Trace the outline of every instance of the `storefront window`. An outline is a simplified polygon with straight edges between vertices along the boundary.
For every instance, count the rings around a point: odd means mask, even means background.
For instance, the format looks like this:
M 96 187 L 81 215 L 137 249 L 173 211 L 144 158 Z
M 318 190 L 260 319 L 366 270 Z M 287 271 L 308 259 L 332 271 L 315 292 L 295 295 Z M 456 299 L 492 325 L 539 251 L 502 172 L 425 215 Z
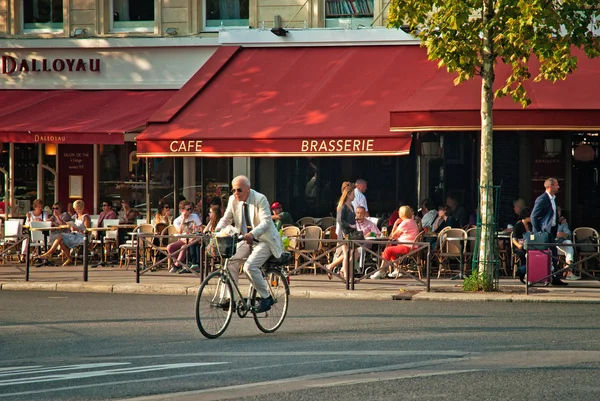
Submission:
M 24 30 L 36 32 L 60 31 L 63 29 L 63 0 L 23 0 L 23 14 Z
M 154 28 L 155 13 L 155 5 L 154 0 L 112 0 L 112 31 L 116 32 L 120 31 L 135 32 L 152 32 Z
M 7 174 L 9 170 L 9 143 L 0 143 L 0 168 L 4 171 L 0 171 L 0 217 L 4 217 L 5 212 L 8 205 L 8 202 L 6 198 L 8 179 Z
M 416 206 L 416 192 L 414 160 L 409 156 L 399 156 L 397 157 L 353 157 L 279 158 L 276 163 L 276 200 L 281 203 L 286 211 L 290 212 L 295 220 L 308 216 L 318 218 L 336 215 L 336 206 L 340 196 L 342 183 L 346 181 L 355 182 L 359 177 L 368 181 L 368 189 L 366 195 L 371 216 L 388 217 L 397 208 L 400 201 Z
M 247 27 L 249 24 L 249 0 L 206 0 L 204 9 L 206 10 L 205 19 L 205 28 L 208 30 L 215 30 L 221 27 Z
M 123 145 L 99 145 L 99 187 L 100 201 L 106 201 L 111 202 L 115 210 L 120 210 L 120 199 L 126 199 L 130 201 L 132 206 L 145 216 L 146 211 L 146 159 L 137 159 L 135 143 L 129 142 Z M 159 201 L 173 192 L 173 159 L 161 158 L 149 159 L 150 172 L 149 179 L 151 214 L 155 213 Z
M 38 197 L 37 190 L 37 175 L 38 153 L 38 145 L 32 144 L 15 144 L 14 147 L 14 189 L 15 199 L 18 204 L 18 208 L 15 208 L 12 212 L 13 215 L 23 215 L 31 209 L 32 202 Z
M 230 182 L 233 177 L 231 175 L 231 158 L 196 158 L 196 181 L 201 184 L 196 192 L 196 197 L 195 201 L 197 212 L 202 213 L 203 221 L 206 221 L 211 202 L 215 202 L 220 199 L 222 207 L 225 208 L 230 194 Z M 205 192 L 202 188 L 206 188 Z

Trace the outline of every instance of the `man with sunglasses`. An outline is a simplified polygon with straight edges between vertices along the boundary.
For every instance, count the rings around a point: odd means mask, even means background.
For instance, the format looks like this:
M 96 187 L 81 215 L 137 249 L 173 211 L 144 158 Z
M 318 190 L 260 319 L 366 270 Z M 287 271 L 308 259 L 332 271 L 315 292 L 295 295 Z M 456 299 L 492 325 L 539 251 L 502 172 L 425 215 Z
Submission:
M 117 213 L 112 209 L 112 207 L 111 203 L 107 201 L 103 201 L 101 206 L 102 206 L 101 212 L 99 215 L 98 223 L 98 227 L 103 227 L 103 221 L 106 219 L 118 219 Z
M 202 223 L 200 218 L 197 214 L 193 213 L 193 204 L 188 200 L 182 200 L 179 204 L 180 215 L 173 221 L 173 225 L 176 229 L 177 233 L 182 234 L 190 234 L 200 230 Z M 183 247 L 190 240 L 187 238 L 180 238 L 179 240 L 172 243 L 167 246 L 167 251 L 171 255 Z M 178 273 L 181 267 L 186 254 L 185 250 L 179 253 L 174 265 L 169 272 L 172 273 Z
M 265 312 L 269 310 L 273 304 L 266 282 L 261 273 L 260 268 L 270 256 L 280 257 L 284 250 L 281 238 L 271 217 L 269 202 L 264 195 L 252 189 L 249 179 L 244 176 L 237 176 L 232 181 L 232 195 L 229 199 L 225 213 L 217 225 L 216 230 L 218 231 L 233 224 L 235 228 L 244 238 L 243 242 L 238 243 L 235 255 L 231 258 L 228 266 L 233 277 L 237 282 L 239 278 L 239 266 L 245 258 L 243 269 L 261 297 L 261 301 L 256 310 L 257 313 Z

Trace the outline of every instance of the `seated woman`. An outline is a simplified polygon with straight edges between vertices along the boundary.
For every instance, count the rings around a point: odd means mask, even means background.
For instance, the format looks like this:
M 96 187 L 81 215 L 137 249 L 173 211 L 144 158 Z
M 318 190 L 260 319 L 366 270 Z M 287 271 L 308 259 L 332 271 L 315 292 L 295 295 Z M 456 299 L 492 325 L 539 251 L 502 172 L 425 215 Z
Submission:
M 59 247 L 66 259 L 62 266 L 66 266 L 72 264 L 73 260 L 70 253 L 70 250 L 75 247 L 83 244 L 85 236 L 85 229 L 91 227 L 91 221 L 89 215 L 84 213 L 84 202 L 81 200 L 76 200 L 73 205 L 76 213 L 76 218 L 72 227 L 71 225 L 71 232 L 67 233 L 61 233 L 48 251 L 40 257 L 44 259 L 49 259 Z
M 155 216 L 154 221 L 154 225 L 160 224 L 162 223 L 163 224 L 170 225 L 172 220 L 171 209 L 169 204 L 165 201 L 161 201 L 159 204 L 158 210 Z
M 26 214 L 26 218 L 25 225 L 29 226 L 31 222 L 40 222 L 48 220 L 48 215 L 43 209 L 44 206 L 42 200 L 38 199 L 34 199 L 32 207 L 34 209 Z M 21 263 L 25 262 L 27 249 L 29 245 L 29 237 L 26 237 L 22 244 L 22 250 L 20 258 Z
M 52 227 L 66 226 L 67 222 L 72 221 L 71 217 L 63 208 L 60 202 L 55 202 L 52 207 L 53 213 L 47 220 L 52 222 Z M 60 232 L 56 231 L 51 231 L 49 238 L 50 242 L 48 243 L 53 243 L 58 237 L 62 233 L 68 233 L 70 229 L 66 228 Z
M 437 233 L 441 232 L 444 228 L 449 227 L 456 228 L 460 228 L 458 221 L 451 215 L 451 211 L 449 205 L 443 205 L 438 207 L 438 218 L 433 225 L 433 230 Z
M 197 214 L 193 213 L 193 203 L 187 200 L 184 200 L 179 203 L 180 216 L 173 221 L 173 225 L 176 229 L 177 233 L 182 234 L 190 234 L 201 228 L 201 219 Z M 180 250 L 183 246 L 187 244 L 189 240 L 188 238 L 180 238 L 179 240 L 172 243 L 167 246 L 167 250 L 171 256 L 172 255 Z M 171 273 L 178 273 L 182 262 L 186 255 L 186 251 L 180 251 L 175 262 L 173 267 L 168 271 Z M 191 255 L 192 259 L 195 256 Z
M 390 238 L 402 243 L 409 243 L 414 241 L 419 232 L 418 227 L 413 217 L 413 212 L 411 206 L 402 206 L 399 210 L 399 224 L 395 223 Z M 385 269 L 383 269 L 385 261 L 393 261 L 404 255 L 408 254 L 414 247 L 414 246 L 407 244 L 399 244 L 397 245 L 388 245 L 384 250 L 382 254 L 382 268 L 374 274 L 369 277 L 372 279 L 377 279 L 385 277 Z M 399 268 L 396 268 L 393 272 L 389 274 L 389 277 L 396 278 L 400 273 Z
M 218 223 L 220 220 L 222 216 L 222 211 L 220 206 L 218 205 L 211 205 L 210 208 L 208 218 L 208 222 L 203 231 L 205 233 L 214 232 Z
M 122 209 L 118 212 L 119 224 L 136 224 L 136 220 L 138 216 L 138 211 L 130 207 L 130 202 L 126 199 L 122 199 L 121 202 Z M 131 228 L 118 228 L 118 236 L 119 244 L 123 244 L 126 242 L 126 238 L 127 232 L 129 232 Z

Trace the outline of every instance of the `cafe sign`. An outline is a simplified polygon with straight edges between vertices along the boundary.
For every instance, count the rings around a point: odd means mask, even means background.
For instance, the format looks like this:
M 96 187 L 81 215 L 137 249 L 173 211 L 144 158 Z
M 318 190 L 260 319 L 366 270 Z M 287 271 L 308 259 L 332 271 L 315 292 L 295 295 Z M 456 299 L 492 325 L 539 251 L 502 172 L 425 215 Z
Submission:
M 280 157 L 299 156 L 344 156 L 399 155 L 408 154 L 412 138 L 403 136 L 367 138 L 304 139 L 290 138 L 274 138 L 270 139 L 258 138 L 231 138 L 176 139 L 168 140 L 160 139 L 153 135 L 147 135 L 143 133 L 136 138 L 138 157 L 171 157 L 204 156 L 214 157 L 225 156 Z
M 101 64 L 99 58 L 57 58 L 53 59 L 39 58 L 19 58 L 7 55 L 1 56 L 1 75 L 7 75 L 25 73 L 48 72 L 100 72 Z

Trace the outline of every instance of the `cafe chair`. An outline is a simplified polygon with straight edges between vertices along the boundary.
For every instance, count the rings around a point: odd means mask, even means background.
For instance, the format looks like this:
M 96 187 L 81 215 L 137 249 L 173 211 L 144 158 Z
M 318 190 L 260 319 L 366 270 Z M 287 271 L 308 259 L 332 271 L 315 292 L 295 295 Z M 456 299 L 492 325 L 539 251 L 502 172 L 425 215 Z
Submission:
M 580 261 L 591 256 L 592 258 L 583 263 L 582 269 L 595 276 L 600 270 L 600 255 L 598 254 L 600 251 L 599 236 L 598 231 L 590 227 L 579 227 L 574 229 L 572 234 L 575 247 L 575 260 Z
M 24 239 L 22 232 L 23 221 L 20 219 L 10 219 L 4 222 L 4 234 L 2 239 L 0 242 L 0 249 L 3 254 L 1 260 L 3 264 L 7 260 L 6 255 L 9 259 L 15 256 L 18 258 L 21 252 L 20 244 Z
M 513 234 L 511 231 L 510 236 L 510 244 L 509 244 L 511 252 L 511 258 L 510 256 L 512 275 L 513 279 L 515 279 L 519 267 L 519 259 L 516 253 L 515 252 L 515 247 L 513 241 Z
M 153 263 L 156 264 L 156 259 L 162 259 L 161 254 L 167 256 L 167 269 L 169 270 L 171 269 L 172 259 L 169 254 L 167 249 L 168 245 L 178 240 L 175 236 L 178 232 L 176 227 L 172 225 L 167 225 L 160 233 L 160 235 L 169 237 L 162 237 L 159 242 L 160 244 L 156 249 Z
M 302 217 L 304 218 L 300 218 L 296 223 L 297 226 L 301 228 L 307 227 L 308 226 L 312 226 L 316 225 L 315 219 L 312 217 Z
M 119 267 L 125 267 L 127 271 L 132 260 L 134 261 L 139 239 L 136 234 L 132 239 L 119 246 Z M 151 224 L 140 224 L 132 231 L 135 233 L 154 234 L 154 226 Z M 147 253 L 144 259 L 151 257 L 152 243 L 152 239 L 144 238 L 143 241 L 139 245 L 141 252 L 145 248 Z
M 313 263 L 312 265 L 308 264 L 305 268 L 314 270 L 316 276 L 318 267 L 316 260 L 321 250 L 321 242 L 319 241 L 322 237 L 322 230 L 319 226 L 313 225 L 315 226 L 308 226 L 302 229 L 299 234 L 299 254 L 300 262 L 303 258 Z
M 106 231 L 104 235 L 104 254 L 105 262 L 108 262 L 108 257 L 111 252 L 116 254 L 117 250 L 116 245 L 118 241 L 118 231 L 116 230 Z M 119 219 L 106 219 L 102 222 L 104 227 L 113 227 L 119 225 Z
M 323 232 L 331 226 L 335 226 L 336 224 L 336 219 L 333 217 L 331 217 L 327 216 L 329 217 L 324 217 L 318 220 L 317 225 L 322 228 Z
M 321 245 L 322 251 L 327 254 L 327 263 L 331 263 L 336 253 L 330 250 L 337 248 L 338 245 L 337 240 L 338 239 L 336 231 L 336 227 L 335 223 L 328 227 L 323 231 L 322 238 L 325 240 L 329 240 L 332 242 L 323 242 Z
M 47 243 L 48 240 L 45 237 L 43 231 L 34 231 L 30 231 L 30 243 L 29 241 L 30 255 L 38 254 L 37 255 L 41 254 L 40 249 L 44 248 L 45 249 L 52 244 Z M 41 222 L 31 222 L 30 225 L 31 228 L 49 228 L 53 224 L 49 221 L 43 221 Z
M 465 255 L 467 239 L 467 233 L 462 229 L 450 228 L 441 231 L 438 237 L 439 251 L 437 255 L 438 263 L 439 264 L 437 277 L 440 278 L 442 274 L 450 273 L 454 273 L 458 274 L 462 271 L 465 260 Z M 458 268 L 452 268 L 452 263 L 453 261 L 457 262 Z

